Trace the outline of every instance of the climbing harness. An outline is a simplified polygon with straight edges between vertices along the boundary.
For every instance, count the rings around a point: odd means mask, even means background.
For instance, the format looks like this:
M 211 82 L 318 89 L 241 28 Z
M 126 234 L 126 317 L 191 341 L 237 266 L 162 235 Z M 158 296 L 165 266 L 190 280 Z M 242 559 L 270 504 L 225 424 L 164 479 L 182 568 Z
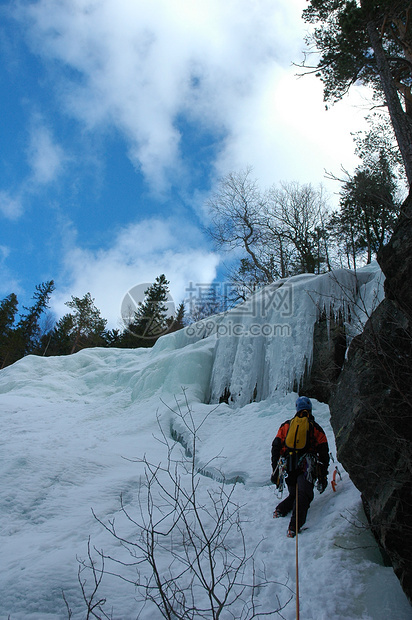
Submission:
M 321 464 L 319 460 L 315 455 L 311 454 L 304 454 L 299 460 L 297 466 L 303 473 L 307 481 L 314 484 L 319 477 L 319 468 Z

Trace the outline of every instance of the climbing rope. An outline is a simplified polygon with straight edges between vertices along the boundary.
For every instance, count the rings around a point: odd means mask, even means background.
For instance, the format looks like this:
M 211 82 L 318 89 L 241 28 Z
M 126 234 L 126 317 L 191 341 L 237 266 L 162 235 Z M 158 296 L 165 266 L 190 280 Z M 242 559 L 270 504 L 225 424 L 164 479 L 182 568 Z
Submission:
M 298 550 L 298 530 L 299 532 L 298 523 L 298 485 L 296 481 L 296 498 L 295 502 L 296 506 L 295 508 L 296 516 L 295 531 L 296 529 L 296 620 L 299 620 L 300 615 L 299 602 L 299 573 Z

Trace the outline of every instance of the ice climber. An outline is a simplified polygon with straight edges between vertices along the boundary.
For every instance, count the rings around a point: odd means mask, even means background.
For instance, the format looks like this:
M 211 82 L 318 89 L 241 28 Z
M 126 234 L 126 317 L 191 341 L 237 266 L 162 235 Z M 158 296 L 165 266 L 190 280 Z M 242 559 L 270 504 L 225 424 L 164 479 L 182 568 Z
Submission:
M 272 443 L 271 453 L 272 473 L 271 479 L 278 487 L 281 483 L 282 471 L 284 471 L 289 494 L 276 508 L 273 514 L 274 518 L 283 517 L 292 512 L 287 534 L 288 537 L 296 537 L 296 494 L 298 506 L 298 532 L 306 520 L 307 511 L 314 496 L 314 485 L 317 479 L 317 487 L 320 493 L 323 493 L 327 486 L 327 481 L 329 461 L 329 449 L 326 436 L 320 425 L 316 423 L 312 414 L 312 404 L 309 398 L 301 396 L 296 399 L 296 414 L 294 418 L 286 421 L 281 425 L 275 438 Z

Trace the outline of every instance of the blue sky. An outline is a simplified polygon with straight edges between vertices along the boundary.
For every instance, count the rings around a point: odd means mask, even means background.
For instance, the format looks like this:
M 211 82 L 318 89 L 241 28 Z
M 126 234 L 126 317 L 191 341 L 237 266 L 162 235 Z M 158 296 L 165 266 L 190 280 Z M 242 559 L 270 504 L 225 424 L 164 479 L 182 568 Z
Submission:
M 262 188 L 284 181 L 325 183 L 324 169 L 338 172 L 342 164 L 351 171 L 356 164 L 350 132 L 361 128 L 367 105 L 360 91 L 325 113 L 320 82 L 313 77 L 297 78 L 294 63 L 301 61 L 305 26 L 300 17 L 306 0 L 63 0 L 0 2 L 0 275 L 0 299 L 15 291 L 21 304 L 28 304 L 35 285 L 53 278 L 56 286 L 50 304 L 57 317 L 68 311 L 63 302 L 90 292 L 110 326 L 116 327 L 124 294 L 137 283 L 152 282 L 159 273 L 166 273 L 176 303 L 183 299 L 190 283 L 207 283 L 222 275 L 227 256 L 219 256 L 203 233 L 202 225 L 207 224 L 206 201 L 221 176 L 251 166 Z

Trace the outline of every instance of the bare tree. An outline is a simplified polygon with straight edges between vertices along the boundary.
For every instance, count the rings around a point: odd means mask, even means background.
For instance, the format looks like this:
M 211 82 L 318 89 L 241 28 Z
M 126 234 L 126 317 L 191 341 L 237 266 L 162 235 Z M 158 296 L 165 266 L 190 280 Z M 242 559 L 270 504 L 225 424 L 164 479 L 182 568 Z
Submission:
M 268 203 L 266 224 L 273 237 L 282 248 L 282 271 L 287 272 L 320 272 L 325 264 L 329 270 L 330 268 L 327 244 L 327 238 L 324 224 L 328 210 L 326 198 L 322 186 L 317 189 L 310 184 L 301 185 L 297 182 L 281 183 L 280 189 L 274 185 L 270 191 L 270 199 Z
M 265 222 L 266 198 L 259 189 L 256 181 L 251 178 L 252 169 L 250 167 L 237 173 L 231 173 L 221 180 L 216 193 L 207 204 L 211 218 L 211 223 L 207 231 L 218 247 L 226 250 L 243 249 L 253 267 L 257 270 L 261 282 L 269 283 L 275 279 L 271 262 L 272 249 L 267 242 Z
M 240 299 L 256 288 L 256 284 L 265 284 L 302 272 L 318 272 L 331 268 L 328 251 L 326 225 L 327 203 L 322 186 L 318 190 L 309 184 L 284 183 L 279 187 L 274 186 L 267 191 L 262 191 L 258 188 L 257 181 L 251 178 L 251 167 L 244 171 L 230 174 L 221 181 L 217 192 L 208 204 L 211 220 L 208 232 L 218 247 L 229 251 L 243 249 L 245 253 L 240 259 L 240 265 L 230 271 L 229 278 L 238 292 Z
M 258 593 L 264 588 L 277 582 L 267 580 L 264 568 L 258 569 L 256 560 L 257 546 L 249 550 L 243 530 L 240 507 L 234 500 L 236 481 L 229 483 L 220 471 L 221 482 L 205 494 L 202 487 L 205 471 L 211 468 L 217 472 L 215 458 L 198 470 L 197 459 L 198 432 L 205 420 L 196 425 L 191 409 L 186 400 L 184 413 L 177 402 L 174 412 L 180 422 L 181 431 L 172 433 L 176 440 L 170 440 L 159 423 L 161 435 L 159 439 L 167 454 L 166 465 L 154 464 L 145 457 L 135 461 L 145 466 L 139 492 L 138 517 L 132 516 L 122 501 L 120 510 L 137 531 L 134 540 L 123 538 L 112 519 L 106 524 L 95 515 L 102 527 L 111 534 L 130 555 L 130 562 L 106 556 L 103 551 L 95 550 L 101 559 L 101 569 L 97 569 L 89 549 L 88 560 L 82 563 L 82 571 L 88 565 L 93 577 L 90 599 L 85 598 L 88 610 L 97 618 L 107 618 L 102 609 L 104 601 L 96 595 L 103 573 L 109 573 L 129 582 L 136 588 L 140 605 L 151 604 L 163 618 L 170 620 L 218 620 L 225 611 L 225 616 L 245 620 L 277 614 L 292 600 L 289 591 L 283 604 L 276 595 L 272 610 L 260 609 Z M 85 595 L 84 579 L 81 592 Z

